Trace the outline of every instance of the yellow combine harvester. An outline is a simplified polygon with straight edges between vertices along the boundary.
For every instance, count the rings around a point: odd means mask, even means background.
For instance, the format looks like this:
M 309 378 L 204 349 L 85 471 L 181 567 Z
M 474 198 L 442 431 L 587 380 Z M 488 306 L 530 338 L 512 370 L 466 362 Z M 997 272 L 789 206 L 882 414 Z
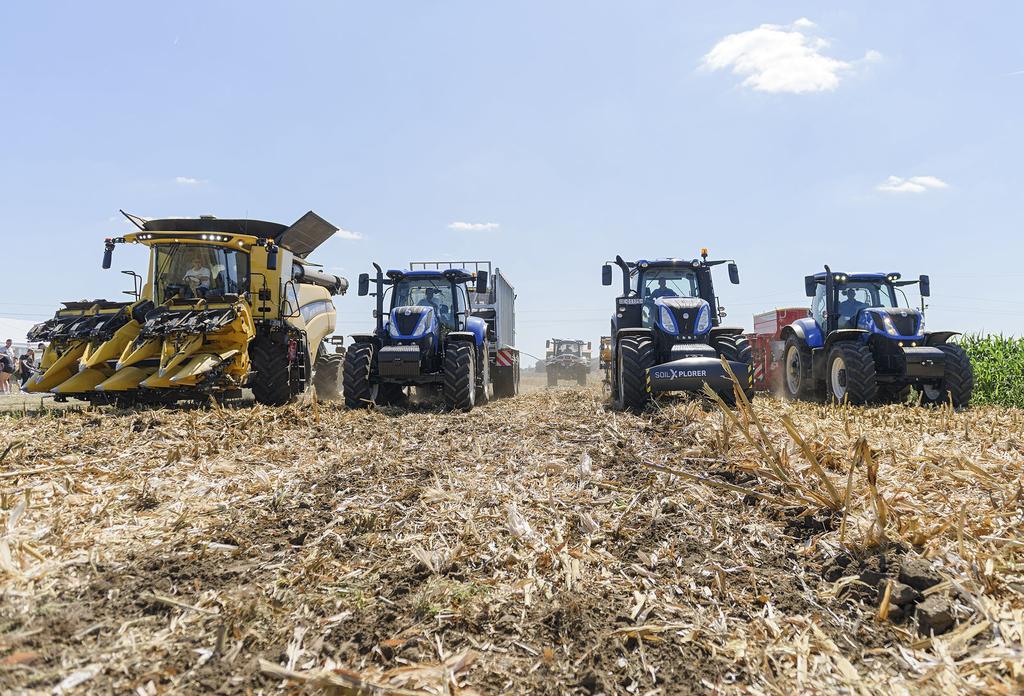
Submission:
M 168 404 L 180 401 L 240 398 L 243 387 L 250 387 L 257 402 L 272 405 L 284 404 L 313 384 L 321 397 L 337 397 L 343 356 L 329 350 L 337 314 L 331 296 L 345 293 L 349 282 L 306 261 L 306 257 L 339 229 L 310 211 L 291 226 L 255 220 L 201 218 L 148 220 L 125 214 L 140 231 L 105 241 L 103 268 L 109 268 L 116 244 L 141 244 L 150 248 L 146 278 L 127 271 L 136 281 L 133 302 L 91 301 L 66 302 L 53 318 L 32 328 L 29 340 L 48 342 L 38 374 L 25 385 L 29 392 L 53 392 L 60 401 L 70 398 L 119 406 Z

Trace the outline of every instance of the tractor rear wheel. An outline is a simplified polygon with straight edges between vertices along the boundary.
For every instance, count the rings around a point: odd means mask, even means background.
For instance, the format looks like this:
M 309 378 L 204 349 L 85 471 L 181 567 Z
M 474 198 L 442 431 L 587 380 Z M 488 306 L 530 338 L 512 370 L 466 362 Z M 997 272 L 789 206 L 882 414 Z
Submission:
M 953 406 L 958 408 L 968 406 L 973 392 L 974 380 L 973 369 L 968 356 L 961 346 L 954 344 L 941 344 L 936 347 L 945 353 L 945 362 L 944 375 L 941 383 L 937 385 L 926 385 L 922 390 L 922 401 L 926 404 L 939 404 L 952 402 Z
M 468 411 L 472 409 L 475 404 L 476 391 L 475 386 L 475 370 L 473 348 L 470 344 L 458 342 L 448 345 L 445 352 L 444 367 L 444 380 L 443 387 L 445 403 L 450 409 Z
M 344 354 L 328 354 L 322 346 L 314 363 L 313 384 L 317 398 L 321 400 L 337 400 L 340 395 L 340 387 L 344 362 Z
M 293 396 L 290 374 L 287 347 L 263 338 L 257 338 L 250 343 L 249 351 L 251 367 L 254 373 L 250 384 L 255 400 L 262 405 L 279 406 L 288 403 Z
M 646 388 L 647 371 L 654 365 L 654 345 L 652 340 L 645 336 L 629 336 L 621 339 L 618 352 L 617 379 L 618 388 L 617 405 L 621 408 L 640 412 L 647 404 L 650 397 Z
M 378 395 L 378 384 L 371 382 L 371 368 L 375 349 L 373 344 L 367 343 L 354 343 L 346 352 L 343 371 L 343 393 L 345 404 L 348 408 L 365 408 L 376 403 Z
M 792 336 L 787 339 L 784 348 L 782 370 L 782 386 L 785 397 L 790 400 L 807 399 L 813 396 L 814 388 L 812 373 L 812 352 L 798 337 Z
M 863 405 L 876 401 L 878 394 L 874 358 L 868 346 L 844 341 L 833 347 L 829 353 L 827 368 L 828 397 L 830 401 L 840 403 L 844 401 L 853 405 Z
M 747 374 L 745 378 L 740 375 L 735 375 L 740 382 L 740 387 L 749 402 L 754 398 L 753 379 L 753 355 L 748 339 L 742 335 L 720 335 L 712 338 L 711 345 L 720 357 L 724 357 L 727 361 L 745 364 L 747 368 Z M 733 389 L 718 393 L 729 406 L 736 406 L 736 395 Z

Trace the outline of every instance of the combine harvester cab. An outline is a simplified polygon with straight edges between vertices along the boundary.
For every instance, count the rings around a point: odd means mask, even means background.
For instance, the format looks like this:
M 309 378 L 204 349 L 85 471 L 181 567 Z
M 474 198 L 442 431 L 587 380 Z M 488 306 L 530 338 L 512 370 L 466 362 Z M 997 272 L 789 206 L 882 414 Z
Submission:
M 720 326 L 725 315 L 714 292 L 711 268 L 727 262 L 731 283 L 739 284 L 738 268 L 733 260 L 707 260 L 707 249 L 701 249 L 701 258 L 690 261 L 678 259 L 628 262 L 617 256 L 614 262 L 622 271 L 622 294 L 616 299 L 616 312 L 611 321 L 611 388 L 617 407 L 638 410 L 644 408 L 654 394 L 673 391 L 701 392 L 706 383 L 728 403 L 735 403 L 733 383 L 720 360 L 725 358 L 748 399 L 753 396 L 751 349 L 742 329 Z M 612 284 L 612 268 L 609 262 L 603 266 L 602 283 L 607 286 Z
M 580 340 L 556 339 L 546 341 L 545 369 L 547 377 L 547 386 L 551 387 L 556 386 L 559 380 L 575 380 L 580 387 L 586 385 L 591 359 L 591 343 Z
M 914 280 L 902 280 L 900 273 L 870 273 L 852 274 L 832 272 L 827 265 L 824 272 L 805 277 L 805 294 L 812 299 L 811 309 L 799 318 L 790 318 L 794 310 L 785 310 L 787 315 L 756 329 L 760 315 L 755 320 L 757 341 L 766 370 L 766 386 L 777 384 L 785 396 L 792 399 L 821 399 L 858 404 L 906 402 L 911 386 L 921 390 L 923 403 L 950 403 L 958 408 L 969 404 L 973 389 L 973 370 L 963 348 L 947 341 L 958 332 L 946 331 L 925 332 L 924 301 L 930 294 L 930 280 L 925 274 Z M 922 301 L 921 311 L 910 307 L 902 287 L 918 284 Z
M 375 263 L 375 276 L 359 275 L 359 296 L 372 295 L 376 298 L 376 327 L 372 334 L 354 335 L 345 359 L 343 389 L 346 404 L 352 408 L 398 403 L 406 398 L 406 388 L 414 387 L 420 394 L 441 395 L 449 408 L 467 411 L 493 397 L 514 396 L 519 388 L 519 353 L 514 347 L 514 290 L 498 269 L 492 275 L 490 262 L 421 262 L 410 264 L 410 270 L 383 270 Z M 371 281 L 376 291 L 370 293 Z
M 291 226 L 254 220 L 224 220 L 211 217 L 149 220 L 128 216 L 140 231 L 106 241 L 102 266 L 109 269 L 116 244 L 143 244 L 151 250 L 145 279 L 135 274 L 134 302 L 83 301 L 65 303 L 52 319 L 33 328 L 29 340 L 48 342 L 38 373 L 25 385 L 30 392 L 53 392 L 59 400 L 73 398 L 99 404 L 169 404 L 182 400 L 228 399 L 241 396 L 243 387 L 250 387 L 259 403 L 282 405 L 314 384 L 322 397 L 337 396 L 342 356 L 329 353 L 326 340 L 334 331 L 336 313 L 331 297 L 346 292 L 348 282 L 306 261 L 306 256 L 338 230 L 311 211 Z

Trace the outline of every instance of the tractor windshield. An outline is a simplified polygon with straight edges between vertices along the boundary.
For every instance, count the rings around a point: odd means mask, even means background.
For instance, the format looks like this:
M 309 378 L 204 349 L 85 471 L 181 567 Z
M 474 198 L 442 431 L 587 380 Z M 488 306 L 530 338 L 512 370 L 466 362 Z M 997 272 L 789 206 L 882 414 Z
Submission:
M 395 285 L 393 297 L 392 308 L 414 305 L 434 308 L 436 316 L 441 323 L 450 329 L 455 327 L 454 312 L 458 311 L 453 298 L 452 285 L 446 278 L 404 278 Z
M 211 297 L 242 293 L 249 290 L 249 257 L 245 251 L 217 246 L 175 243 L 154 245 L 154 291 L 157 304 L 176 296 L 187 298 Z
M 640 294 L 645 299 L 656 299 L 660 297 L 699 297 L 697 275 L 691 268 L 653 268 L 643 271 L 640 280 Z
M 897 293 L 895 287 L 885 282 L 873 282 L 863 281 L 845 283 L 838 285 L 838 311 L 840 328 L 850 328 L 855 326 L 858 313 L 863 309 L 876 307 L 891 308 L 906 306 L 906 299 L 902 292 Z
M 555 351 L 556 354 L 561 355 L 580 356 L 580 345 L 576 343 L 567 343 L 560 343 L 556 344 Z

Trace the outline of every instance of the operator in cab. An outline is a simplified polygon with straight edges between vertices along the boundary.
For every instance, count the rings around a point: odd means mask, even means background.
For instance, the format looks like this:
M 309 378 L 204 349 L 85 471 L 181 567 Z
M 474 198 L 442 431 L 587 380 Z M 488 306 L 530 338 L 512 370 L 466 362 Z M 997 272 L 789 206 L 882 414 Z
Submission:
M 676 297 L 677 293 L 672 289 L 667 287 L 667 279 L 662 278 L 658 280 L 658 286 L 650 293 L 650 297 L 656 299 L 660 297 Z
M 840 302 L 837 308 L 839 316 L 838 321 L 840 328 L 851 328 L 855 326 L 857 314 L 869 305 L 856 299 L 856 290 L 852 288 L 848 288 L 843 291 L 846 299 Z
M 211 280 L 211 272 L 209 268 L 204 265 L 203 258 L 201 252 L 195 252 L 191 259 L 191 265 L 184 274 L 183 278 L 183 282 L 193 296 L 204 296 L 209 289 Z

